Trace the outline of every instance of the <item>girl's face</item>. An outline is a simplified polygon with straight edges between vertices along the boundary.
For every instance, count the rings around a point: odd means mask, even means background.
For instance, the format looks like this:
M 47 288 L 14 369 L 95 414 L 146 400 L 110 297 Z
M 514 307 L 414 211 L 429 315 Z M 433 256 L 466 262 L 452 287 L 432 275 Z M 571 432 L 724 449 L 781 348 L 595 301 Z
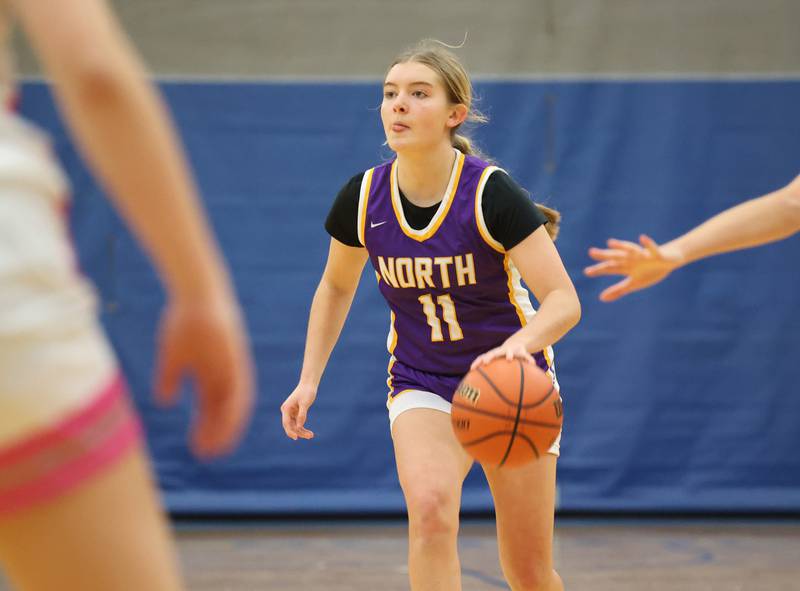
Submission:
M 438 74 L 428 66 L 415 62 L 398 63 L 389 70 L 384 83 L 381 117 L 389 148 L 398 153 L 409 150 L 423 150 L 433 148 L 444 142 L 450 143 L 450 131 L 463 122 L 467 114 L 467 107 L 462 104 L 453 105 L 449 101 L 446 90 Z

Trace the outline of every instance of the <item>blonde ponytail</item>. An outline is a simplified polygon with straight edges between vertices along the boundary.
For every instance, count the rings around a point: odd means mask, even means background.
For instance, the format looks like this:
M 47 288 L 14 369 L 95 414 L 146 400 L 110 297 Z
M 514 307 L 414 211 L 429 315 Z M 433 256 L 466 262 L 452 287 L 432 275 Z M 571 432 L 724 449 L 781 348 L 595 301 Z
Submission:
M 453 134 L 452 139 L 452 145 L 461 152 L 466 155 L 473 155 L 474 151 L 471 142 L 469 138 L 463 135 L 457 134 Z
M 551 239 L 555 241 L 558 235 L 560 228 L 561 216 L 560 212 L 552 208 L 536 203 L 536 207 L 544 214 L 548 221 L 545 227 Z

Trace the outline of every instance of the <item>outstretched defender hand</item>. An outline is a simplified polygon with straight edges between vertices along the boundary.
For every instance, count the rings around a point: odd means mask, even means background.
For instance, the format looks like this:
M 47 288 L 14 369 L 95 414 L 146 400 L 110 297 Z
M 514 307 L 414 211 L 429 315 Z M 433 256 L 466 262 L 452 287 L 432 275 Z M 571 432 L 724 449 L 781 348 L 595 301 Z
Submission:
M 309 385 L 303 384 L 298 384 L 293 392 L 289 395 L 280 408 L 282 417 L 282 424 L 287 436 L 293 440 L 302 439 L 311 439 L 315 436 L 313 432 L 305 428 L 305 424 L 308 410 L 315 400 L 317 394 L 316 389 Z
M 659 246 L 650 236 L 640 235 L 640 244 L 611 238 L 607 242 L 608 249 L 590 248 L 588 252 L 591 258 L 600 262 L 584 269 L 584 273 L 591 278 L 606 275 L 624 275 L 626 278 L 604 290 L 599 297 L 601 301 L 609 302 L 635 291 L 643 289 L 661 281 L 675 269 L 681 265 L 681 257 L 678 253 L 666 246 Z
M 165 308 L 160 323 L 156 397 L 161 404 L 170 405 L 176 402 L 181 381 L 185 375 L 193 379 L 197 400 L 197 412 L 192 426 L 191 446 L 197 457 L 208 458 L 226 453 L 235 447 L 242 435 L 249 420 L 253 402 L 254 372 L 247 339 L 238 308 L 228 298 L 220 297 L 203 303 L 187 304 L 172 302 Z

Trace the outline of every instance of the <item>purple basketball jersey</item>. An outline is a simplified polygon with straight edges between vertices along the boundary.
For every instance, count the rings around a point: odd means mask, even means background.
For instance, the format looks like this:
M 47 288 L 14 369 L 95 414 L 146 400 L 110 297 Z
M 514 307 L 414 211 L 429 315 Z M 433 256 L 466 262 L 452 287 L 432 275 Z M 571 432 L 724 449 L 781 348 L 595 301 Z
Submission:
M 481 203 L 483 189 L 490 175 L 498 169 L 472 156 L 464 156 L 458 150 L 449 185 L 437 212 L 425 229 L 415 230 L 406 222 L 402 209 L 397 181 L 397 164 L 395 160 L 369 170 L 365 173 L 361 188 L 358 219 L 359 240 L 366 248 L 377 275 L 379 288 L 391 308 L 391 324 L 387 346 L 393 358 L 405 365 L 429 373 L 463 377 L 477 356 L 497 346 L 526 323 L 534 313 L 527 290 L 520 284 L 520 277 L 502 245 L 491 237 L 484 222 Z M 535 354 L 539 367 L 550 370 L 552 350 Z

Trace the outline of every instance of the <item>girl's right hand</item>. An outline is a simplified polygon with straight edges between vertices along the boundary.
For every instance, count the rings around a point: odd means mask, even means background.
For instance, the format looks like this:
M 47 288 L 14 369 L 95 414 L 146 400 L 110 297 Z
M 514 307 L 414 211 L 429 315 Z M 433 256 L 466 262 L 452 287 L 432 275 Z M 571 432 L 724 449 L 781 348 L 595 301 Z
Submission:
M 287 436 L 295 441 L 299 438 L 306 439 L 310 439 L 314 437 L 314 433 L 305 428 L 305 424 L 308 410 L 315 400 L 317 392 L 315 387 L 302 383 L 297 385 L 294 391 L 289 395 L 280 408 L 282 416 L 282 424 Z

